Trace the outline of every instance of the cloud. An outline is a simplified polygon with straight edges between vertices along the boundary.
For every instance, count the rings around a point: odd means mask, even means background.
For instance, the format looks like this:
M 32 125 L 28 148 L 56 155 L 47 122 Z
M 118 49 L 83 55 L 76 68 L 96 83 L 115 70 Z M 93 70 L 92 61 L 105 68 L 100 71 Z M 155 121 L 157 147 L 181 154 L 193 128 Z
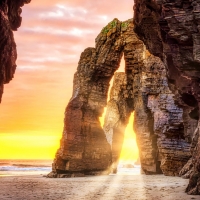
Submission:
M 132 10 L 133 0 L 103 0 L 99 1 L 89 0 L 41 0 L 34 0 L 29 4 L 24 6 L 22 14 L 23 20 L 22 25 L 15 34 L 15 38 L 18 51 L 17 70 L 14 78 L 9 84 L 5 86 L 5 90 L 1 106 L 0 119 L 0 133 L 14 133 L 24 132 L 28 135 L 32 131 L 50 133 L 61 134 L 63 125 L 64 110 L 72 94 L 73 76 L 76 70 L 81 52 L 86 48 L 95 46 L 95 39 L 104 26 L 106 26 L 112 19 L 117 18 L 120 20 L 126 20 L 133 17 Z

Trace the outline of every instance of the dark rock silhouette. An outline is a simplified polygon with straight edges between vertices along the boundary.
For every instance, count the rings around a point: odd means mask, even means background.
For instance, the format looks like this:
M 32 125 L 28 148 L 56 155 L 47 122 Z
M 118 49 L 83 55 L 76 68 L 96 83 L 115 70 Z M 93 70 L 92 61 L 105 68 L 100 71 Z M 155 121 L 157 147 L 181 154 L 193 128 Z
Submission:
M 20 15 L 22 11 L 21 8 L 24 4 L 28 3 L 32 0 L 1 0 L 0 3 L 0 22 L 1 26 L 0 31 L 0 103 L 2 98 L 3 90 L 3 85 L 10 82 L 12 79 L 15 72 L 16 66 L 17 53 L 15 41 L 14 40 L 13 31 L 15 31 L 20 27 L 22 19 Z
M 134 13 L 135 30 L 152 54 L 160 57 L 164 62 L 166 66 L 168 74 L 168 79 L 170 84 L 170 88 L 175 95 L 176 103 L 184 109 L 184 119 L 189 117 L 198 121 L 199 119 L 200 86 L 199 88 L 200 78 L 200 1 L 198 0 L 172 1 L 174 0 L 165 1 L 141 0 L 135 0 Z M 186 191 L 189 194 L 200 194 L 200 148 L 199 125 L 198 125 L 194 133 L 191 151 L 193 156 L 192 161 L 193 169 L 190 176 L 190 181 Z M 185 131 L 193 129 L 193 122 L 188 122 L 185 127 L 186 127 Z

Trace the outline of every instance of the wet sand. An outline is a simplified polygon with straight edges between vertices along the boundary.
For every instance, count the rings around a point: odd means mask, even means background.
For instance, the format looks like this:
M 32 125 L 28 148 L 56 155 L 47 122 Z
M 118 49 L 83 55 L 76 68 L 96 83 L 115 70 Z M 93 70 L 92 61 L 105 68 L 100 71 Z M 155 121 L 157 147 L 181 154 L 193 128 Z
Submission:
M 14 200 L 185 200 L 194 199 L 199 200 L 200 196 L 192 196 L 187 195 L 184 191 L 188 183 L 188 180 L 177 177 L 169 177 L 162 175 L 144 176 L 146 175 L 113 175 L 105 176 L 87 177 L 64 179 L 51 179 L 43 177 L 43 175 L 25 175 L 23 176 L 0 176 L 0 200 L 8 200 L 6 199 Z

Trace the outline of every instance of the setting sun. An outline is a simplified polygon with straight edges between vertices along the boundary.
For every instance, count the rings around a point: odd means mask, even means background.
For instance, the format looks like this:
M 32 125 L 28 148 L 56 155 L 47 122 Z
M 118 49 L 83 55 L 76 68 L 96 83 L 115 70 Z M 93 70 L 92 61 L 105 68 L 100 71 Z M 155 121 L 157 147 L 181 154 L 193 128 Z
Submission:
M 129 119 L 129 122 L 125 130 L 124 137 L 124 139 L 122 148 L 120 156 L 120 161 L 128 161 L 133 162 L 138 160 L 139 155 L 139 151 L 136 140 L 136 135 L 134 131 L 133 125 L 134 121 L 134 112 L 132 112 Z M 102 117 L 99 118 L 102 128 L 104 124 L 104 119 L 106 112 L 107 108 L 104 108 L 104 114 L 103 112 Z
M 59 140 L 60 138 L 56 136 L 40 135 L 35 133 L 34 135 L 32 132 L 32 135 L 22 134 L 15 134 L 17 135 L 9 134 L 1 134 L 0 137 L 0 147 L 1 145 L 0 152 L 0 158 L 3 159 L 53 159 L 55 155 L 55 153 L 59 146 Z
M 134 113 L 134 112 L 130 115 L 129 122 L 125 130 L 123 146 L 122 145 L 122 150 L 120 156 L 120 161 L 135 161 L 137 160 L 139 156 L 139 152 L 138 147 L 136 141 L 136 135 L 133 129 Z

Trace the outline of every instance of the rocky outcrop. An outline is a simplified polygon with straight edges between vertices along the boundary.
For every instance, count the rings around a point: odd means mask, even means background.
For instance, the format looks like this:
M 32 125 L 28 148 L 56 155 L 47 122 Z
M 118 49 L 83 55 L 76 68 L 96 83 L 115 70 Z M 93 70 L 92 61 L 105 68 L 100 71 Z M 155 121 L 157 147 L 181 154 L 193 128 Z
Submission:
M 96 44 L 95 48 L 88 48 L 82 53 L 74 80 L 74 84 L 73 95 L 66 109 L 65 120 L 65 125 L 62 139 L 61 140 L 61 147 L 58 151 L 53 166 L 53 170 L 49 177 L 69 176 L 74 175 L 74 172 L 84 174 L 107 171 L 110 172 L 110 167 L 112 162 L 111 157 L 111 148 L 109 143 L 107 142 L 105 134 L 100 125 L 99 118 L 102 115 L 103 109 L 107 104 L 107 96 L 110 80 L 119 66 L 123 52 L 126 62 L 126 70 L 129 75 L 127 78 L 128 82 L 128 87 L 131 93 L 133 81 L 132 71 L 133 67 L 137 68 L 142 65 L 143 45 L 133 32 L 133 28 L 132 19 L 124 22 L 115 19 L 105 27 L 104 27 L 96 39 Z M 91 138 L 94 138 L 95 142 L 99 142 L 99 147 L 91 142 Z M 75 158 L 76 151 L 79 151 L 79 158 Z M 93 152 L 97 152 L 98 158 L 93 156 Z M 92 124 L 96 128 L 94 129 L 89 128 Z M 80 106 L 73 107 L 74 102 Z M 74 152 L 71 151 L 72 146 L 74 147 Z M 85 154 L 87 157 L 88 161 L 85 161 Z M 79 113 L 74 118 L 75 112 Z M 90 161 L 90 165 L 84 164 Z M 129 91 L 125 97 L 128 98 Z M 85 131 L 83 136 L 81 137 L 83 131 Z M 96 134 L 96 138 L 92 136 Z M 76 140 L 78 136 L 79 141 Z M 68 168 L 65 167 L 67 163 Z M 133 102 L 129 102 L 133 105 Z M 88 119 L 92 119 L 89 122 Z
M 175 1 L 171 0 L 167 1 L 163 0 L 135 0 L 134 12 L 135 30 L 139 36 L 144 42 L 150 52 L 159 57 L 163 60 L 166 66 L 168 74 L 168 79 L 170 84 L 170 88 L 175 95 L 176 102 L 179 106 L 183 106 L 186 109 L 185 114 L 190 116 L 192 119 L 199 120 L 199 114 L 200 90 L 199 84 L 200 82 L 200 26 L 200 1 L 198 0 Z M 190 181 L 186 191 L 189 194 L 200 194 L 200 148 L 199 125 L 195 131 L 195 135 L 193 143 L 193 157 L 192 162 L 194 169 L 190 177 Z M 191 123 L 186 123 L 186 129 L 189 130 L 187 126 Z
M 140 156 L 142 168 L 145 173 L 148 174 L 164 173 L 165 175 L 178 176 L 179 172 L 187 162 L 191 156 L 190 149 L 190 143 L 184 138 L 183 119 L 183 109 L 179 108 L 175 105 L 172 92 L 169 89 L 167 82 L 166 71 L 164 65 L 160 59 L 146 52 L 143 56 L 143 65 L 132 69 L 133 84 L 128 84 L 128 79 L 126 73 L 115 73 L 113 85 L 111 90 L 110 99 L 107 105 L 107 110 L 105 118 L 104 129 L 107 139 L 111 146 L 112 152 L 112 160 L 114 172 L 116 171 L 117 166 L 121 150 L 124 134 L 124 130 L 128 122 L 130 114 L 134 109 L 135 115 L 134 129 L 136 133 L 138 146 L 140 150 Z
M 143 171 L 147 174 L 152 174 L 163 173 L 166 175 L 178 175 L 183 166 L 185 165 L 191 156 L 189 149 L 191 141 L 191 137 L 190 130 L 192 129 L 188 124 L 187 133 L 187 140 L 184 135 L 183 120 L 183 109 L 176 106 L 174 102 L 174 96 L 169 89 L 166 74 L 166 70 L 162 61 L 148 52 L 142 42 L 133 31 L 134 26 L 131 19 L 124 22 L 114 19 L 101 32 L 96 39 L 96 44 L 95 48 L 88 48 L 82 53 L 74 79 L 73 95 L 66 109 L 65 114 L 64 129 L 60 147 L 56 155 L 53 165 L 53 170 L 49 177 L 64 177 L 81 176 L 89 174 L 94 174 L 109 173 L 112 167 L 115 173 L 123 141 L 124 131 L 129 119 L 130 114 L 134 109 L 135 115 L 134 127 L 137 137 L 137 141 L 140 152 L 140 160 Z M 107 105 L 107 95 L 109 87 L 109 83 L 115 72 L 119 66 L 122 55 L 124 53 L 125 65 L 125 74 L 121 73 L 114 74 L 114 84 L 111 90 L 110 100 Z M 103 108 L 107 106 L 107 113 L 105 119 L 104 132 L 101 127 L 99 119 L 103 112 Z
M 145 101 L 147 101 L 147 113 L 152 117 L 153 125 L 149 124 L 152 128 L 152 133 L 153 137 L 152 141 L 156 146 L 157 144 L 158 152 L 153 152 L 156 153 L 160 162 L 160 167 L 162 171 L 165 175 L 174 176 L 178 176 L 179 172 L 186 163 L 191 156 L 190 151 L 190 143 L 186 141 L 184 136 L 183 117 L 183 109 L 182 109 L 175 105 L 174 96 L 168 86 L 165 67 L 162 61 L 158 58 L 152 55 L 147 55 L 144 64 L 145 64 L 142 70 L 142 75 L 140 79 L 141 83 L 141 87 L 142 95 Z M 155 142 L 157 137 L 157 143 Z
M 17 53 L 15 41 L 14 40 L 13 31 L 15 31 L 20 27 L 22 19 L 20 15 L 22 11 L 21 8 L 24 4 L 28 3 L 32 0 L 2 0 L 0 3 L 0 26 L 1 24 L 0 33 L 0 103 L 3 92 L 3 85 L 7 83 L 12 79 L 15 72 L 16 66 Z
M 96 39 L 96 44 L 95 48 L 88 48 L 82 53 L 77 70 L 74 76 L 74 85 L 72 97 L 65 111 L 65 115 L 63 136 L 61 140 L 61 146 L 57 153 L 53 166 L 53 172 L 50 176 L 57 177 L 64 176 L 68 177 L 89 174 L 98 174 L 103 173 L 109 169 L 111 162 L 111 149 L 100 123 L 99 118 L 102 114 L 107 102 L 107 94 L 109 87 L 109 83 L 115 71 L 119 66 L 122 54 L 120 44 L 119 46 L 121 31 L 121 22 L 115 19 L 106 27 L 105 27 Z

